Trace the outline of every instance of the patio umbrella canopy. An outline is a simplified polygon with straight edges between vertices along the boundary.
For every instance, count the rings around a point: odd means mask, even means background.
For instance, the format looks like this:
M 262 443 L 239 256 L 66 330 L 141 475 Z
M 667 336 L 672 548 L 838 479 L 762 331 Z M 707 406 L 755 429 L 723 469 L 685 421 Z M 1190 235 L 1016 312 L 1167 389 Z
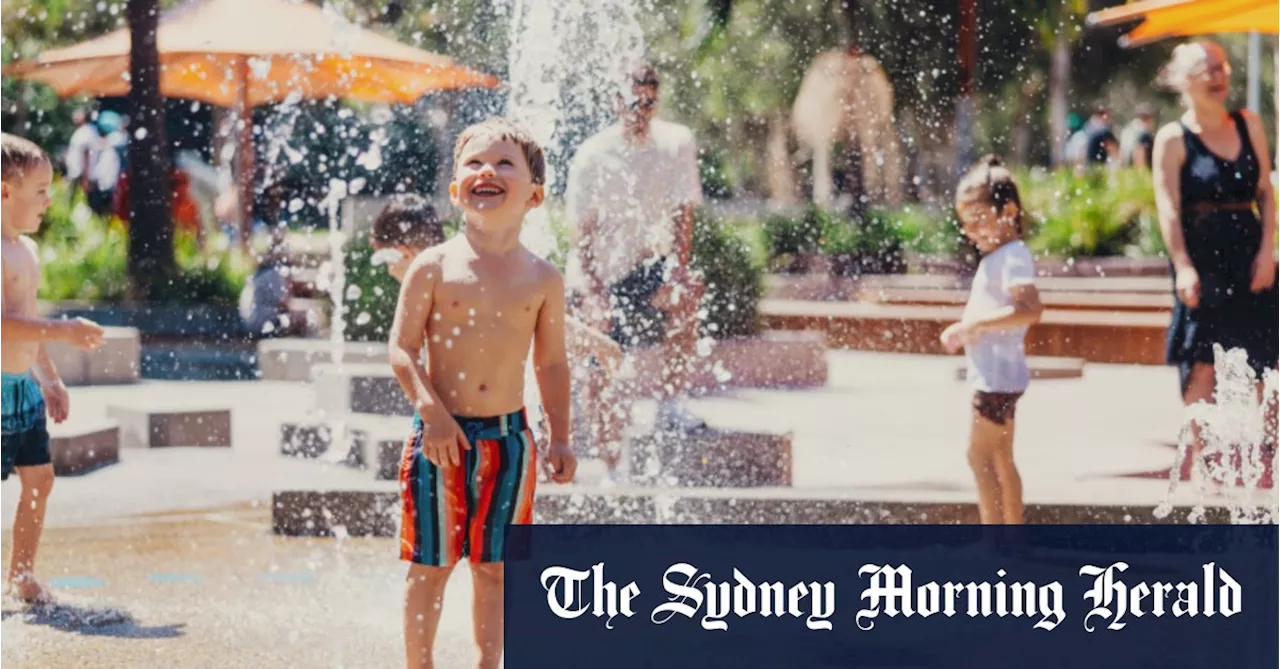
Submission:
M 463 67 L 448 57 L 406 45 L 350 23 L 338 15 L 302 0 L 194 0 L 161 14 L 158 20 L 157 45 L 161 63 L 160 88 L 163 96 L 190 99 L 235 109 L 246 119 L 252 106 L 294 98 L 322 99 L 332 97 L 391 103 L 411 103 L 429 91 L 497 87 L 498 78 Z M 4 66 L 3 74 L 50 85 L 59 95 L 122 96 L 129 92 L 130 33 L 127 27 L 70 47 L 43 52 L 36 58 Z M 240 123 L 239 155 L 241 223 L 246 233 L 252 205 L 252 127 Z
M 1280 0 L 1145 0 L 1091 13 L 1087 18 L 1088 26 L 1104 27 L 1141 19 L 1142 23 L 1122 39 L 1124 46 L 1135 46 L 1168 38 L 1231 32 L 1249 32 L 1254 31 L 1275 34 L 1280 33 Z
M 161 90 L 165 96 L 192 99 L 224 107 L 280 101 L 295 93 L 308 98 L 336 97 L 384 102 L 411 102 L 432 90 L 497 86 L 497 78 L 464 67 L 447 57 L 411 47 L 352 24 L 337 15 L 309 3 L 280 0 L 195 0 L 160 15 L 157 42 L 162 67 Z M 129 29 L 122 29 L 73 46 L 47 51 L 34 59 L 5 66 L 4 74 L 49 84 L 59 95 L 119 96 L 128 93 Z

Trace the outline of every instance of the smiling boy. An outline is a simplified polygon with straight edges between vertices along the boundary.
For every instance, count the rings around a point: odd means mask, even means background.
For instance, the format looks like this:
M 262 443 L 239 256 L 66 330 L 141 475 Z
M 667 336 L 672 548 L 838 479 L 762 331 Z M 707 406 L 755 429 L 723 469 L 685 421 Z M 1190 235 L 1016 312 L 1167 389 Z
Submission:
M 555 267 L 526 249 L 518 239 L 525 214 L 544 200 L 545 160 L 541 149 L 523 130 L 502 119 L 491 119 L 463 130 L 455 145 L 451 201 L 465 213 L 462 233 L 417 255 L 405 273 L 389 343 L 389 362 L 417 413 L 402 461 L 400 474 L 402 503 L 401 558 L 410 562 L 405 607 L 406 660 L 409 667 L 430 667 L 444 589 L 453 565 L 468 556 L 473 574 L 475 631 L 481 667 L 498 667 L 503 647 L 503 583 L 506 527 L 531 522 L 537 455 L 523 402 L 525 362 L 530 351 L 551 434 L 545 460 L 552 481 L 571 482 L 577 465 L 569 446 L 570 371 L 566 356 L 564 281 Z M 425 344 L 426 366 L 419 358 Z

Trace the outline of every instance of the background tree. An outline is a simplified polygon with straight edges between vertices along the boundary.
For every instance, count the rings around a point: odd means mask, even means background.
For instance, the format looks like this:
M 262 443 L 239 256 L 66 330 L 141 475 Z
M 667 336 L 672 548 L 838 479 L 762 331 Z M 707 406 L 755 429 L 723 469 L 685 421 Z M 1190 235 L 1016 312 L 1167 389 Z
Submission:
M 160 89 L 160 61 L 157 48 L 157 30 L 160 7 L 157 0 L 128 0 L 128 17 L 131 41 L 130 54 L 130 90 L 131 115 L 128 157 L 130 224 L 129 229 L 129 270 L 136 298 L 144 301 L 156 299 L 173 278 L 175 266 L 172 233 L 171 192 L 168 149 L 164 131 L 164 102 Z

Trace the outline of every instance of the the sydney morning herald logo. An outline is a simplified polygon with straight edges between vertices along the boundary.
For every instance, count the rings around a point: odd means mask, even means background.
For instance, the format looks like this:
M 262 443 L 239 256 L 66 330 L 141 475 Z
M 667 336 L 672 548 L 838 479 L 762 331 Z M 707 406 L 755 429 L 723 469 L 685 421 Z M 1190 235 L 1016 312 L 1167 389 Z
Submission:
M 920 581 L 909 565 L 864 564 L 857 573 L 866 583 L 859 595 L 853 622 L 859 630 L 873 630 L 879 616 L 913 618 L 968 616 L 972 618 L 1009 617 L 1032 619 L 1034 629 L 1055 630 L 1068 618 L 1062 582 L 1007 581 L 1008 574 L 1001 568 L 988 580 L 964 582 Z M 679 619 L 696 620 L 704 630 L 728 630 L 732 619 L 755 617 L 802 620 L 810 630 L 833 630 L 837 621 L 838 599 L 836 583 L 812 581 L 758 581 L 733 568 L 729 580 L 718 580 L 692 564 L 681 562 L 667 567 L 660 581 L 665 600 L 647 613 L 650 623 L 661 625 Z M 1086 587 L 1081 623 L 1086 631 L 1121 630 L 1130 622 L 1152 618 L 1234 616 L 1242 611 L 1242 587 L 1226 570 L 1209 561 L 1186 581 L 1125 581 L 1128 563 L 1116 562 L 1107 566 L 1082 565 L 1077 572 Z M 583 570 L 562 566 L 547 567 L 540 574 L 550 612 L 565 620 L 589 616 L 603 620 L 604 627 L 615 630 L 619 616 L 629 620 L 640 614 L 635 605 L 642 589 L 634 580 L 622 586 L 606 577 L 603 561 Z

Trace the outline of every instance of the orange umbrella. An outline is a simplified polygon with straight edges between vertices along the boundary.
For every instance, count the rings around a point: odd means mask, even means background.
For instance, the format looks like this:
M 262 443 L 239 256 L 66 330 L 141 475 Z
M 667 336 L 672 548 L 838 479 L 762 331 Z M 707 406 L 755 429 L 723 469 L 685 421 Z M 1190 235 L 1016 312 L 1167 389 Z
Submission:
M 1167 38 L 1218 33 L 1255 31 L 1275 34 L 1280 33 L 1280 0 L 1143 0 L 1137 2 L 1110 8 L 1089 14 L 1086 23 L 1092 27 L 1109 26 L 1142 18 L 1142 23 L 1120 40 L 1124 46 L 1136 46 Z
M 250 106 L 287 99 L 293 92 L 309 98 L 338 97 L 387 102 L 411 102 L 431 90 L 497 86 L 497 78 L 462 67 L 450 58 L 406 45 L 349 23 L 338 16 L 310 3 L 281 0 L 194 0 L 160 15 L 156 41 L 162 65 L 161 88 L 163 95 L 198 100 L 227 108 L 247 101 Z M 82 94 L 99 96 L 122 95 L 128 91 L 129 30 L 121 29 L 70 47 L 46 51 L 34 59 L 5 66 L 4 74 L 47 83 L 63 96 Z
M 297 97 L 320 98 L 334 97 L 383 102 L 413 102 L 428 91 L 467 88 L 491 88 L 498 85 L 497 77 L 465 68 L 448 57 L 406 45 L 350 23 L 336 14 L 309 3 L 284 0 L 194 0 L 164 13 L 158 18 L 157 43 L 161 64 L 160 88 L 164 96 L 192 99 L 235 109 L 241 114 L 256 105 Z M 127 27 L 67 48 L 46 51 L 33 59 L 4 66 L 3 74 L 48 84 L 60 95 L 120 96 L 128 92 L 130 36 Z M 251 126 L 242 123 L 240 136 L 242 225 L 247 225 L 252 193 Z

